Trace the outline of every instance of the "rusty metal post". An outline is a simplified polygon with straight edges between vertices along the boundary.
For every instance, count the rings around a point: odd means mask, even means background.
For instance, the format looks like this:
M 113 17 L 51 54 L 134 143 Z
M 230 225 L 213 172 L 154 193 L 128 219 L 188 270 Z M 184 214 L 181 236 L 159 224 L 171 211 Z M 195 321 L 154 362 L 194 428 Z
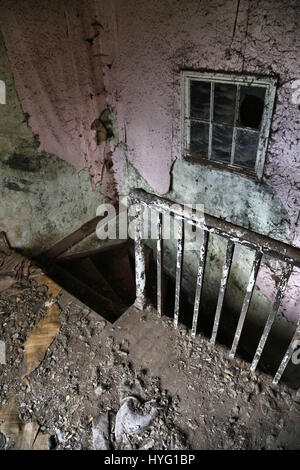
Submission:
M 206 261 L 206 257 L 208 238 L 208 233 L 205 229 L 203 232 L 203 240 L 202 245 L 200 251 L 200 257 L 197 277 L 196 290 L 194 306 L 193 320 L 192 325 L 192 329 L 191 333 L 193 337 L 195 337 L 197 329 L 198 318 L 201 296 L 203 281 L 205 265 Z
M 174 319 L 174 328 L 176 329 L 178 326 L 178 322 L 180 302 L 181 281 L 182 275 L 183 254 L 184 234 L 184 218 L 180 218 L 178 226 L 177 245 L 177 251 L 176 274 L 176 283 L 175 296 Z
M 163 316 L 162 315 L 162 213 L 158 211 L 157 218 L 157 312 L 159 317 Z
M 253 292 L 255 286 L 256 280 L 262 257 L 262 252 L 260 248 L 258 248 L 255 254 L 255 259 L 254 259 L 247 288 L 240 316 L 235 335 L 231 350 L 229 356 L 232 359 L 235 355 L 246 316 L 248 311 Z
M 218 299 L 215 317 L 212 334 L 210 342 L 213 346 L 215 345 L 219 324 L 225 294 L 232 260 L 234 249 L 234 243 L 229 240 L 227 246 L 226 254 L 224 263 L 223 268 Z
M 143 238 L 143 218 L 142 207 L 140 203 L 136 208 L 135 221 L 135 265 L 136 287 L 136 299 L 134 304 L 139 310 L 143 310 L 147 304 L 146 299 L 146 271 L 145 254 Z

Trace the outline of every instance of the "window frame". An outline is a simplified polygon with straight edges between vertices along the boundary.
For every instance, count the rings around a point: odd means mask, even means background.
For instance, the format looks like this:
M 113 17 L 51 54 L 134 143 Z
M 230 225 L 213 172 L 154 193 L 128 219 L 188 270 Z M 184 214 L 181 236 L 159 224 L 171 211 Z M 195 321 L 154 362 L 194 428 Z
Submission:
M 214 72 L 199 72 L 184 70 L 181 73 L 181 158 L 194 163 L 203 164 L 210 164 L 217 167 L 255 177 L 261 180 L 263 173 L 273 111 L 276 93 L 277 78 L 274 77 Z M 210 116 L 209 121 L 200 119 L 201 122 L 208 122 L 209 126 L 209 138 L 208 149 L 211 149 L 212 135 L 213 97 L 213 83 L 233 84 L 237 85 L 237 90 L 235 108 L 235 117 L 233 125 L 233 133 L 232 146 L 235 146 L 237 124 L 237 116 L 239 101 L 239 91 L 241 85 L 247 85 L 260 86 L 266 88 L 263 112 L 259 134 L 259 139 L 254 170 L 232 163 L 232 157 L 230 164 L 212 159 L 209 150 L 207 159 L 199 156 L 197 159 L 191 157 L 188 152 L 190 135 L 190 124 L 192 120 L 190 113 L 190 80 L 211 82 L 210 101 Z

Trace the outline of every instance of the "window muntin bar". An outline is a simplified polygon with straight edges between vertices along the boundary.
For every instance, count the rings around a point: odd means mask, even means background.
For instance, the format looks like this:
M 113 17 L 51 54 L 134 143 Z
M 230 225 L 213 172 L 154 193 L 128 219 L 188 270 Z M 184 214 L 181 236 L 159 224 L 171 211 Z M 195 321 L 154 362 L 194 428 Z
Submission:
M 214 82 L 211 82 L 210 101 L 210 115 L 209 134 L 209 138 L 208 155 L 208 159 L 211 159 L 212 151 L 212 124 L 214 109 Z

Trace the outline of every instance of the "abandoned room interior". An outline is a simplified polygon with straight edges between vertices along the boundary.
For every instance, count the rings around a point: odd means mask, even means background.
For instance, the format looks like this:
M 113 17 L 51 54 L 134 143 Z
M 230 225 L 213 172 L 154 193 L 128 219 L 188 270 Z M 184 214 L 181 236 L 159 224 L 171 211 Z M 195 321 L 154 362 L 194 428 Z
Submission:
M 0 0 L 0 450 L 108 450 L 113 451 L 266 450 L 300 450 L 300 84 L 300 0 Z

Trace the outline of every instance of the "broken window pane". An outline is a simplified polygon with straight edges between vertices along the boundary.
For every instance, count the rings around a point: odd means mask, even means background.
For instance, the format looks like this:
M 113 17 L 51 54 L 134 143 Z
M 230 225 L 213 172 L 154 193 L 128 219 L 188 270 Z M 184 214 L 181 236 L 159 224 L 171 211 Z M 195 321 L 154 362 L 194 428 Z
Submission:
M 276 79 L 272 77 L 221 73 L 215 72 L 200 72 L 183 70 L 181 73 L 183 97 L 182 104 L 182 119 L 183 127 L 182 132 L 184 155 L 188 158 L 200 161 L 203 157 L 209 159 L 213 162 L 222 162 L 224 167 L 228 166 L 233 170 L 232 164 L 249 174 L 249 168 L 261 179 L 265 155 L 266 145 L 259 146 L 259 142 L 263 142 L 267 139 L 270 126 L 276 87 Z
M 233 129 L 220 125 L 213 125 L 212 138 L 212 153 L 211 158 L 215 160 L 222 161 L 228 163 L 230 162 L 231 154 L 232 141 Z
M 255 168 L 255 164 L 259 140 L 259 132 L 237 129 L 236 143 L 234 159 L 234 163 L 241 166 L 253 169 Z
M 190 130 L 190 148 L 189 150 L 192 157 L 200 157 L 207 158 L 208 152 L 208 147 L 209 125 L 206 123 L 198 122 L 192 120 Z
M 209 120 L 210 112 L 210 97 L 211 83 L 202 81 L 190 81 L 190 116 L 193 118 Z
M 241 127 L 248 127 L 256 129 L 260 128 L 261 121 L 263 112 L 265 95 L 265 87 L 245 86 L 241 86 L 240 91 L 240 97 L 239 114 L 238 121 L 237 125 Z
M 214 90 L 214 112 L 213 119 L 215 122 L 228 124 L 233 126 L 235 112 L 236 96 L 236 92 L 237 88 L 236 85 L 230 84 L 215 83 Z

